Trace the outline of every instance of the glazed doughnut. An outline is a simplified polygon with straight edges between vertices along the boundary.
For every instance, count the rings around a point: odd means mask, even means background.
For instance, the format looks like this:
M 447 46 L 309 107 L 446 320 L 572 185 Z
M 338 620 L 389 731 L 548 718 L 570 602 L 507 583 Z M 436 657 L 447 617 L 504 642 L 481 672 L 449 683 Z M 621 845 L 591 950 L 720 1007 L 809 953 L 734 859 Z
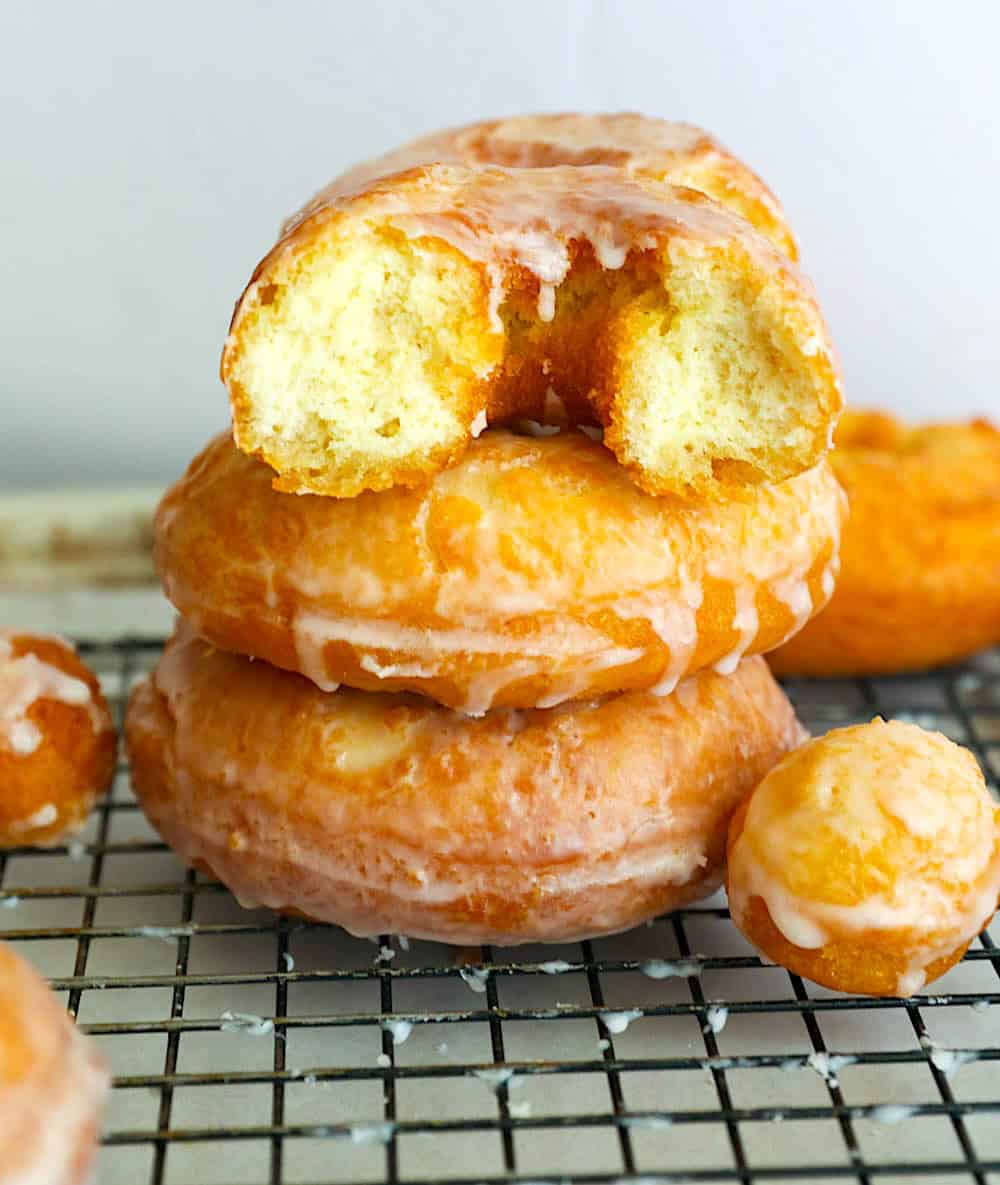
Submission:
M 928 668 L 957 661 L 1000 641 L 1000 431 L 985 421 L 908 428 L 891 416 L 870 412 L 848 412 L 841 421 L 832 458 L 835 471 L 849 496 L 850 512 L 843 539 L 841 576 L 828 608 L 770 659 L 777 673 L 825 677 L 878 674 Z
M 97 680 L 65 640 L 0 630 L 0 848 L 53 845 L 82 828 L 96 799 L 108 788 L 114 771 L 116 739 L 111 717 Z
M 493 429 L 475 441 L 460 462 L 418 490 L 394 489 L 346 500 L 275 493 L 266 467 L 242 455 L 227 437 L 216 437 L 163 499 L 155 520 L 155 557 L 167 596 L 203 637 L 224 649 L 244 653 L 306 675 L 328 691 L 339 683 L 374 691 L 414 690 L 471 715 L 499 706 L 542 707 L 608 692 L 653 687 L 665 694 L 686 674 L 713 664 L 731 671 L 743 654 L 764 651 L 779 643 L 825 603 L 833 586 L 843 495 L 825 464 L 774 487 L 758 487 L 744 499 L 695 506 L 649 496 L 634 486 L 602 446 L 577 430 L 537 439 Z
M 856 994 L 909 996 L 949 970 L 993 916 L 1000 891 L 1000 810 L 993 803 L 973 755 L 941 735 L 904 722 L 875 720 L 869 724 L 838 729 L 801 747 L 773 769 L 735 814 L 729 833 L 727 885 L 732 918 L 747 938 L 771 960 L 828 988 Z
M 701 191 L 748 220 L 791 259 L 798 257 L 795 241 L 778 200 L 759 177 L 704 130 L 690 124 L 629 113 L 593 114 L 564 113 L 520 116 L 479 122 L 427 135 L 347 171 L 313 201 L 317 205 L 326 200 L 332 190 L 349 191 L 384 176 L 420 165 L 436 163 L 523 168 L 563 166 L 616 166 L 632 177 L 649 183 L 682 186 Z
M 760 658 L 746 660 L 727 678 L 707 671 L 685 682 L 670 698 L 635 693 L 548 711 L 499 711 L 474 721 L 417 697 L 348 691 L 326 694 L 302 677 L 214 650 L 182 623 L 152 676 L 133 693 L 125 723 L 134 787 L 149 820 L 182 859 L 219 877 L 241 901 L 340 924 L 358 936 L 394 932 L 459 944 L 565 941 L 617 931 L 709 893 L 721 880 L 727 821 L 740 800 L 802 736 L 791 707 Z
M 353 192 L 334 190 L 307 207 L 258 266 L 234 313 L 220 368 L 232 402 L 235 441 L 277 471 L 276 489 L 343 496 L 421 482 L 456 460 L 485 425 L 522 417 L 545 421 L 553 404 L 578 422 L 602 425 L 606 444 L 639 484 L 650 492 L 721 498 L 747 485 L 790 477 L 816 463 L 826 451 L 841 402 L 838 366 L 812 288 L 783 254 L 743 219 L 694 190 L 648 185 L 608 166 L 516 170 L 431 164 L 385 178 Z
M 59 1002 L 39 975 L 8 946 L 0 943 L 0 1185 L 85 1185 L 89 1182 L 99 1133 L 100 1113 L 110 1084 L 107 1070 L 93 1043 L 79 1032 Z

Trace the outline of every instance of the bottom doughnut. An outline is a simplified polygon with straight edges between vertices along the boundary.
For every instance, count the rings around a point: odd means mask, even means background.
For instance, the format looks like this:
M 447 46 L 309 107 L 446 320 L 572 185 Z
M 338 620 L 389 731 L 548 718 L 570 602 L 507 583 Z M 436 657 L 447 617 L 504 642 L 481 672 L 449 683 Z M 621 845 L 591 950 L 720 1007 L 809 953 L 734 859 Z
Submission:
M 95 1047 L 75 1027 L 56 997 L 37 973 L 10 948 L 0 942 L 0 1185 L 82 1185 L 90 1180 L 99 1132 L 100 1112 L 110 1083 L 107 1070 Z
M 727 824 L 738 805 L 773 765 L 803 738 L 792 708 L 760 657 L 743 661 L 729 678 L 707 672 L 691 677 L 669 698 L 638 692 L 546 710 L 498 710 L 474 720 L 415 696 L 320 690 L 303 677 L 211 649 L 182 623 L 149 681 L 134 691 L 125 725 L 135 789 L 152 824 L 185 861 L 215 874 L 241 901 L 337 923 L 359 936 L 395 932 L 458 944 L 567 941 L 621 930 L 709 893 L 721 883 Z

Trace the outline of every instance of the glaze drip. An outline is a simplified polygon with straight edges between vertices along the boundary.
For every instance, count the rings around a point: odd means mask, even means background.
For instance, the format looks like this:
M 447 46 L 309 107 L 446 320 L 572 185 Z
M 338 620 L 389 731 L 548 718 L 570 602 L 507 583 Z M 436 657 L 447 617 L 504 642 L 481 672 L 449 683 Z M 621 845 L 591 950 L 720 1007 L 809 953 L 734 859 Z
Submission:
M 73 706 L 86 707 L 94 733 L 103 731 L 107 726 L 106 718 L 95 703 L 89 685 L 30 653 L 15 657 L 11 639 L 14 634 L 0 633 L 0 739 L 6 740 L 8 747 L 18 756 L 29 756 L 37 750 L 43 739 L 41 731 L 28 716 L 30 707 L 40 699 L 49 699 Z
M 308 220 L 349 209 L 358 219 L 384 222 L 411 239 L 432 238 L 446 242 L 469 259 L 483 264 L 490 282 L 490 322 L 497 333 L 504 332 L 499 313 L 511 272 L 522 268 L 539 282 L 539 319 L 549 321 L 555 310 L 555 290 L 569 275 L 573 244 L 587 244 L 604 270 L 622 269 L 630 253 L 658 249 L 671 253 L 675 240 L 707 246 L 730 244 L 738 236 L 743 248 L 768 272 L 793 275 L 796 285 L 805 283 L 787 257 L 725 209 L 694 190 L 664 185 L 653 188 L 616 168 L 601 166 L 558 166 L 528 170 L 422 163 L 407 175 L 411 183 L 401 189 L 398 175 L 364 184 L 349 178 L 337 181 L 285 224 L 283 244 L 290 248 L 296 230 Z M 816 351 L 829 349 L 817 335 Z

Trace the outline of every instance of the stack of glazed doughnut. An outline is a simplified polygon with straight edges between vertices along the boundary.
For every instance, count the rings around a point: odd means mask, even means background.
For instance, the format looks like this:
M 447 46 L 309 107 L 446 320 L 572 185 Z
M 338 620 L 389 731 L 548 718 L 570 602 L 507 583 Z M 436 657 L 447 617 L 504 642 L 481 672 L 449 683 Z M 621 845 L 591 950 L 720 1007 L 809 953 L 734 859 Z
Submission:
M 126 722 L 134 784 L 148 817 L 184 860 L 219 877 L 241 901 L 338 923 L 361 936 L 397 932 L 459 944 L 561 941 L 617 931 L 711 892 L 723 881 L 728 822 L 768 771 L 802 742 L 802 729 L 760 655 L 791 638 L 832 596 L 845 501 L 826 459 L 841 401 L 835 354 L 778 203 L 756 176 L 700 129 L 634 115 L 522 117 L 437 134 L 343 175 L 288 222 L 240 297 L 221 361 L 235 431 L 211 441 L 161 503 L 155 522 L 157 569 L 181 619 L 156 671 L 133 694 Z
M 932 616 L 961 590 L 972 543 L 996 528 L 996 434 L 985 428 L 907 433 L 883 417 L 849 417 L 832 465 L 825 459 L 841 402 L 835 359 L 779 205 L 760 180 L 705 133 L 686 125 L 625 115 L 520 117 L 441 132 L 350 170 L 288 221 L 239 300 L 221 362 L 233 412 L 233 434 L 213 439 L 162 501 L 156 520 L 156 564 L 181 619 L 155 673 L 133 693 L 126 724 L 136 791 L 153 823 L 186 861 L 219 877 L 242 901 L 339 923 L 359 935 L 399 932 L 466 945 L 568 940 L 616 931 L 711 892 L 726 875 L 734 921 L 770 957 L 835 989 L 909 995 L 948 969 L 993 911 L 1000 888 L 1000 820 L 970 754 L 912 726 L 878 721 L 809 743 L 760 655 L 773 650 L 784 669 L 879 666 L 910 632 L 913 663 L 942 659 L 996 636 L 995 581 L 965 594 L 962 632 L 906 629 L 907 611 L 887 615 L 881 638 L 872 627 L 872 548 L 905 606 L 918 571 Z M 898 473 L 898 513 L 911 513 L 912 472 L 930 467 L 942 510 L 936 546 L 914 531 L 880 533 L 868 503 Z M 838 476 L 856 508 L 845 592 L 811 625 L 835 591 L 845 499 Z

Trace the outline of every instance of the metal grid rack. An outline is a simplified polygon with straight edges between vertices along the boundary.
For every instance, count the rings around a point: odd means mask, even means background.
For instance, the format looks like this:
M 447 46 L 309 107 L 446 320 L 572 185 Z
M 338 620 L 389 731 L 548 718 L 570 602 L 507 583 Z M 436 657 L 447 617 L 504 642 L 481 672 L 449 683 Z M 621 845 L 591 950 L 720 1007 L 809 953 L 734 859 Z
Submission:
M 329 1182 L 620 1181 L 1000 1181 L 1000 951 L 987 932 L 948 976 L 911 1001 L 841 998 L 761 961 L 737 933 L 718 897 L 618 937 L 558 947 L 456 950 L 387 936 L 375 947 L 332 928 L 241 910 L 220 886 L 184 869 L 152 833 L 136 805 L 122 764 L 110 799 L 94 814 L 81 843 L 47 852 L 13 852 L 0 860 L 0 929 L 49 976 L 84 1029 L 105 1047 L 116 1075 L 98 1177 L 100 1185 Z M 884 713 L 937 727 L 974 750 L 994 786 L 1000 773 L 1000 651 L 930 677 L 788 684 L 802 720 L 814 731 Z M 157 659 L 156 643 L 80 644 L 120 714 L 130 687 Z

